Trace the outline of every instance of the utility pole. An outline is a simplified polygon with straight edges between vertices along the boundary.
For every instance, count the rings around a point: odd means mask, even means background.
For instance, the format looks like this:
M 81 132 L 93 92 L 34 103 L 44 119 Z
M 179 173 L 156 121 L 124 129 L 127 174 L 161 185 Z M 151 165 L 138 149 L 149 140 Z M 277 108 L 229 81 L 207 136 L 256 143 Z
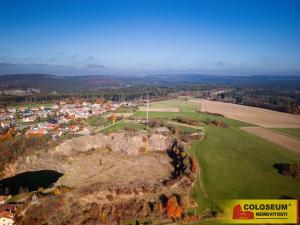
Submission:
M 148 118 L 149 114 L 148 115 L 149 107 L 149 99 L 146 100 L 147 108 L 147 127 L 148 125 L 148 120 L 149 116 Z

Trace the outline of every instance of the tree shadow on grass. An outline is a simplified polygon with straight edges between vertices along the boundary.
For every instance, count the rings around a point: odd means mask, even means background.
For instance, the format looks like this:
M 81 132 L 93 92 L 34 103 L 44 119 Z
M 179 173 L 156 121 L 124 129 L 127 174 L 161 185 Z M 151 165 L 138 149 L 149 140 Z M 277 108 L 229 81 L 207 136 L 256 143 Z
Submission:
M 289 175 L 289 169 L 291 164 L 285 163 L 275 163 L 273 166 L 273 168 L 277 169 L 278 173 L 279 173 L 286 176 Z

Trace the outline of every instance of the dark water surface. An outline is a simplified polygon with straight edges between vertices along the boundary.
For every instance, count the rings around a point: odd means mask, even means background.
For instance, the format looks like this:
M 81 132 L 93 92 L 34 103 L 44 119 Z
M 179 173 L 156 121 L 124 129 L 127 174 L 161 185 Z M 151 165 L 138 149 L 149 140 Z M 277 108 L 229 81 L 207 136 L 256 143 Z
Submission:
M 13 195 L 18 194 L 20 190 L 34 191 L 41 187 L 45 188 L 49 187 L 59 179 L 63 174 L 53 170 L 40 170 L 38 171 L 30 171 L 18 174 L 17 175 L 0 180 L 0 194 L 2 195 L 6 195 L 10 194 Z

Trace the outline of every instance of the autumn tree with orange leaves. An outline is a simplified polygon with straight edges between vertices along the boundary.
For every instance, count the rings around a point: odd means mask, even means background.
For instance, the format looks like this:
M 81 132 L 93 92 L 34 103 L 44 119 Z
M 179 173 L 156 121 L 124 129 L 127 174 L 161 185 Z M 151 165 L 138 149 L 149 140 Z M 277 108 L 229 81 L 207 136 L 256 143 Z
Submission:
M 13 134 L 15 129 L 13 128 L 9 128 L 7 132 L 6 133 L 2 135 L 0 133 L 0 142 L 8 141 L 12 142 L 13 140 Z
M 114 124 L 116 120 L 116 116 L 115 113 L 112 113 L 109 118 L 109 119 L 112 123 L 113 124 Z
M 167 210 L 167 215 L 168 217 L 174 219 L 172 220 L 176 220 L 180 218 L 182 213 L 182 209 L 181 208 L 178 204 L 177 200 L 175 196 L 172 196 L 168 198 L 167 205 L 166 204 Z

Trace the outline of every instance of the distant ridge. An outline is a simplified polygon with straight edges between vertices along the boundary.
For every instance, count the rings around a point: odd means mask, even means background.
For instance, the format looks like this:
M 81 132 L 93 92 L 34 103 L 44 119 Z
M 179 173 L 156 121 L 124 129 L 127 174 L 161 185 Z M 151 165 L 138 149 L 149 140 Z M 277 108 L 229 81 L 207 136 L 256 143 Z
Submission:
M 198 74 L 177 74 L 155 75 L 128 76 L 122 75 L 92 75 L 70 76 L 61 76 L 50 74 L 12 74 L 8 75 L 0 75 L 0 91 L 13 90 L 18 90 L 37 89 L 42 93 L 48 93 L 53 91 L 65 93 L 66 92 L 95 91 L 101 89 L 122 87 L 142 85 L 170 86 L 177 85 L 190 85 L 201 84 L 214 85 L 237 86 L 257 86 L 285 88 L 291 87 L 300 89 L 300 76 L 285 76 L 263 75 L 241 76 L 226 76 Z
M 0 76 L 0 90 L 20 89 L 23 90 L 30 88 L 38 89 L 43 92 L 49 92 L 53 91 L 64 92 L 70 92 L 84 90 L 90 90 L 102 88 L 106 88 L 120 85 L 120 82 L 113 78 L 108 76 L 60 76 L 49 74 L 13 74 L 11 75 L 4 75 Z

